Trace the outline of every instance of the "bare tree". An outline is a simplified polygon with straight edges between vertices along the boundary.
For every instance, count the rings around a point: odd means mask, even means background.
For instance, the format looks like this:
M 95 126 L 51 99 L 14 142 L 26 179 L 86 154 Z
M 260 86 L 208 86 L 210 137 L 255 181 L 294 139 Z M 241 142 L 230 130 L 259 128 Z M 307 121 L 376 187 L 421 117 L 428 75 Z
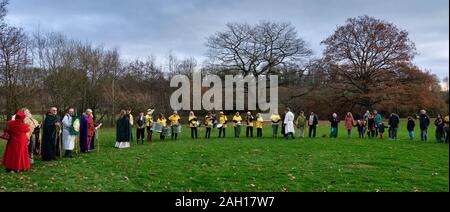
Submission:
M 0 86 L 4 88 L 4 93 L 6 113 L 9 114 L 13 114 L 23 103 L 24 94 L 27 94 L 26 89 L 29 85 L 26 85 L 26 79 L 31 76 L 26 72 L 30 70 L 31 58 L 29 39 L 22 29 L 21 29 L 3 24 L 0 28 Z
M 7 14 L 8 10 L 7 9 L 7 5 L 9 4 L 9 0 L 2 0 L 0 3 L 0 22 L 1 24 L 5 24 L 4 22 L 4 18 Z
M 394 24 L 367 16 L 360 16 L 362 17 L 348 19 L 345 25 L 338 27 L 335 33 L 322 42 L 326 47 L 324 54 L 325 61 L 329 63 L 329 69 L 330 79 L 333 83 L 329 84 L 340 94 L 340 98 L 344 98 L 353 104 L 364 106 L 370 108 L 381 102 L 392 98 L 391 94 L 397 90 L 398 82 L 398 66 L 401 64 L 410 64 L 415 54 L 415 45 L 408 37 L 408 32 L 398 29 Z
M 298 35 L 294 27 L 288 23 L 279 23 L 264 21 L 254 25 L 235 23 L 231 23 L 227 24 L 227 30 L 216 33 L 208 38 L 206 46 L 209 48 L 208 53 L 209 58 L 214 62 L 216 62 L 225 69 L 234 69 L 238 70 L 244 75 L 252 74 L 256 76 L 264 74 L 271 74 L 274 70 L 274 68 L 287 62 L 292 62 L 297 61 L 311 55 L 312 51 L 307 46 L 305 42 Z

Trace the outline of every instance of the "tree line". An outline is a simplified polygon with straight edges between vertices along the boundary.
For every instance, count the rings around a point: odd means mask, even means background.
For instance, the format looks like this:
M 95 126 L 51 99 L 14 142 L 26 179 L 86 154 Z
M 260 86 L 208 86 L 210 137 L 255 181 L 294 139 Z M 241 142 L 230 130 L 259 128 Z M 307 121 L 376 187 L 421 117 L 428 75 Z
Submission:
M 120 109 L 130 106 L 136 112 L 152 108 L 165 113 L 170 113 L 170 96 L 174 88 L 170 88 L 170 78 L 176 74 L 185 74 L 190 76 L 193 70 L 202 70 L 202 74 L 212 73 L 222 76 L 226 74 L 252 74 L 256 76 L 275 74 L 279 76 L 279 108 L 289 106 L 295 111 L 314 111 L 324 118 L 333 112 L 343 114 L 349 111 L 362 111 L 375 108 L 382 113 L 387 114 L 393 111 L 401 115 L 409 115 L 424 107 L 433 114 L 448 111 L 448 91 L 441 91 L 439 78 L 428 71 L 422 70 L 413 64 L 414 57 L 417 53 L 414 42 L 409 39 L 408 32 L 400 29 L 392 23 L 369 16 L 350 18 L 321 43 L 326 48 L 321 56 L 313 52 L 292 24 L 267 21 L 262 21 L 256 24 L 228 23 L 225 30 L 215 33 L 205 40 L 207 50 L 207 60 L 200 63 L 194 58 L 179 58 L 171 53 L 167 56 L 165 64 L 159 64 L 155 57 L 149 56 L 144 59 L 123 60 L 118 49 L 110 49 L 103 46 L 77 40 L 58 32 L 41 32 L 27 33 L 20 27 L 12 26 L 5 21 L 8 1 L 3 0 L 0 5 L 0 112 L 4 121 L 20 107 L 28 107 L 36 114 L 43 114 L 52 105 L 64 110 L 70 107 L 76 107 L 79 113 L 89 108 L 112 123 Z

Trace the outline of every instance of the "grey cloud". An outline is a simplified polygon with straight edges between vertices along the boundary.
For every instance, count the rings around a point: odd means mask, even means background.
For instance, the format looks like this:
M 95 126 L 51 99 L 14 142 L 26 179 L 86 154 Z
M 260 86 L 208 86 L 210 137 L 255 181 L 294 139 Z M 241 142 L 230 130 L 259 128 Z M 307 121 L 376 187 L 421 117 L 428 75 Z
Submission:
M 244 22 L 253 23 L 263 20 L 286 21 L 295 25 L 299 33 L 315 52 L 316 56 L 320 56 L 323 47 L 319 43 L 332 33 L 337 25 L 343 25 L 347 18 L 366 14 L 392 22 L 401 28 L 408 31 L 412 40 L 417 44 L 419 54 L 416 58 L 415 63 L 422 68 L 430 69 L 439 76 L 448 76 L 449 0 L 435 0 L 431 1 L 421 0 L 382 0 L 378 1 L 360 0 L 282 0 L 278 1 L 268 0 L 163 0 L 132 0 L 128 1 L 110 0 L 99 0 L 95 1 L 83 0 L 72 1 L 68 0 L 42 0 L 38 1 L 28 0 L 15 0 L 10 2 L 8 19 L 14 24 L 22 27 L 29 31 L 36 30 L 38 26 L 43 30 L 63 32 L 76 39 L 87 40 L 110 47 L 119 47 L 124 56 L 128 58 L 138 57 L 142 58 L 151 54 L 161 58 L 165 56 L 169 50 L 181 55 L 203 58 L 206 50 L 204 44 L 205 38 L 218 30 L 222 30 L 227 22 Z

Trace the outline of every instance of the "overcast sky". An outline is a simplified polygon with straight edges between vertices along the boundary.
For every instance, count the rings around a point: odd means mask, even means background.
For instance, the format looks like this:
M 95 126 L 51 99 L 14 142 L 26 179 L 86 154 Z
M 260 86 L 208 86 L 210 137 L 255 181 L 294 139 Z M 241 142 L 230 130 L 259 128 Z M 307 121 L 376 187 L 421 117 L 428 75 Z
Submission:
M 38 30 L 62 32 L 73 38 L 120 49 L 123 58 L 144 58 L 152 54 L 161 60 L 171 51 L 179 57 L 195 57 L 201 62 L 204 58 L 206 50 L 204 43 L 207 37 L 217 31 L 224 30 L 226 22 L 237 22 L 256 23 L 261 20 L 290 22 L 295 26 L 299 34 L 309 45 L 316 56 L 321 56 L 323 47 L 320 43 L 334 31 L 338 25 L 344 25 L 346 18 L 364 15 L 369 15 L 395 23 L 399 28 L 409 31 L 411 39 L 415 42 L 419 55 L 414 59 L 415 64 L 438 75 L 441 79 L 448 75 L 449 59 L 449 0 L 286 0 L 150 0 L 10 0 L 8 22 L 31 32 Z

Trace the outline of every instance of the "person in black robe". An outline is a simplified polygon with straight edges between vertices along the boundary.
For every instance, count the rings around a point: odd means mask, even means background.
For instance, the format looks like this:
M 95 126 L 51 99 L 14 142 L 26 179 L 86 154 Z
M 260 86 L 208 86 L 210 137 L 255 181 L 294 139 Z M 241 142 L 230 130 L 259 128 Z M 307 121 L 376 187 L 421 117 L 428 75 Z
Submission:
M 120 149 L 125 148 L 129 148 L 130 146 L 131 132 L 131 125 L 128 114 L 123 110 L 122 109 L 121 114 L 119 120 L 117 121 L 116 128 L 116 142 L 115 147 Z
M 57 109 L 56 107 L 52 107 L 49 112 L 46 116 L 44 121 L 42 125 L 43 129 L 42 133 L 42 145 L 41 150 L 42 160 L 46 161 L 55 160 L 57 155 L 59 151 L 57 150 L 58 146 L 58 136 L 60 125 L 57 115 Z
M 285 110 L 282 115 L 281 118 L 282 127 L 281 129 L 281 133 L 283 136 L 284 138 L 285 136 L 285 126 L 286 126 L 284 122 L 285 120 L 287 111 Z

